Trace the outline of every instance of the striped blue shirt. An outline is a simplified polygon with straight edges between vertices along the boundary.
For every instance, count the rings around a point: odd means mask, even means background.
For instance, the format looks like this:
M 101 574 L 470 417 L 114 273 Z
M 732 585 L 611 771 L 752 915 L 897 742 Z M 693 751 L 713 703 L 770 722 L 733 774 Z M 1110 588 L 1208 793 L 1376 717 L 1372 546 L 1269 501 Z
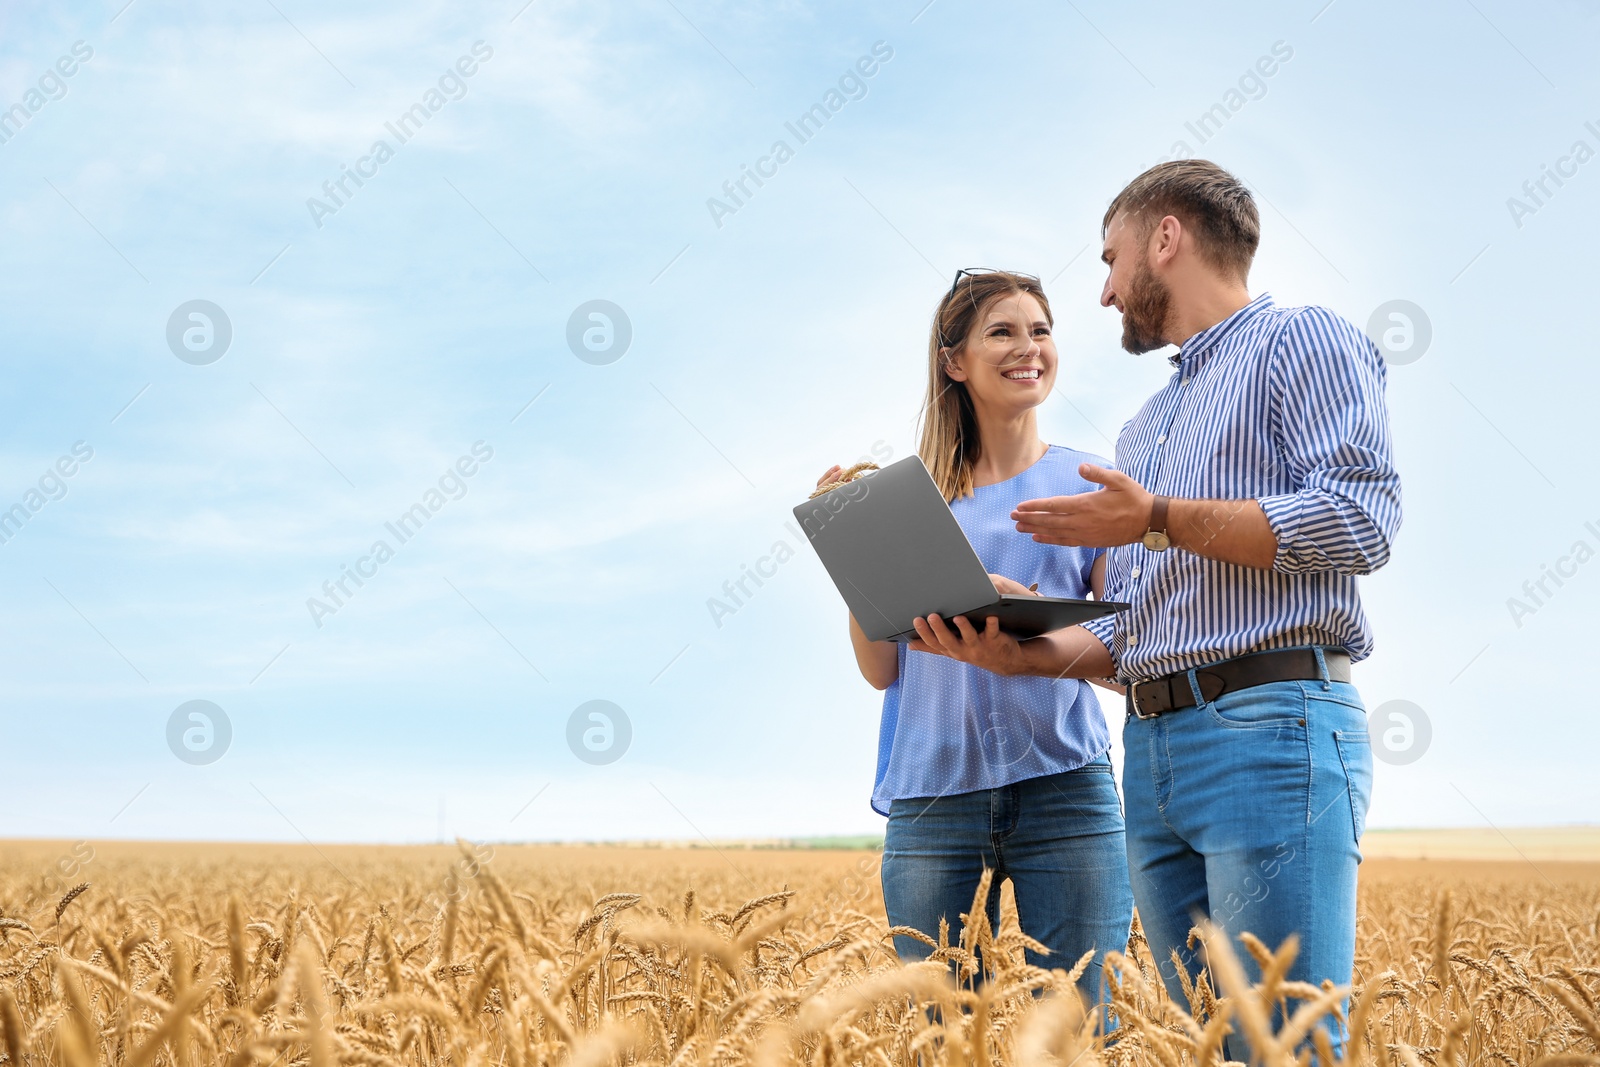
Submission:
M 884 816 L 895 799 L 944 796 L 1001 787 L 1018 781 L 1077 769 L 1107 752 L 1110 742 L 1106 719 L 1088 682 L 1037 676 L 1001 676 L 943 656 L 911 651 L 899 644 L 897 679 L 885 690 L 872 807 Z M 1096 456 L 1052 445 L 1040 460 L 1009 480 L 975 488 L 972 495 L 951 501 L 950 508 L 987 571 L 1030 584 L 1037 582 L 1041 595 L 1086 598 L 1092 569 L 1102 549 L 1046 546 L 1017 531 L 1010 512 L 1025 499 L 1090 492 L 1096 487 L 1077 473 L 1081 463 L 1106 464 Z
M 1143 680 L 1258 650 L 1309 645 L 1343 647 L 1355 661 L 1369 656 L 1374 642 L 1357 593 L 1356 578 L 1386 564 L 1401 517 L 1399 477 L 1393 466 L 1385 394 L 1386 368 L 1374 344 L 1352 324 L 1323 307 L 1279 308 L 1265 292 L 1233 315 L 1188 339 L 1172 361 L 1178 369 L 1123 429 L 1116 445 L 1116 466 L 1151 492 L 1177 498 L 1258 501 L 1279 543 L 1271 571 L 1211 560 L 1178 548 L 1155 554 L 1138 542 L 1109 551 L 1105 597 L 1132 603 L 1130 611 L 1085 624 L 1110 650 L 1120 681 Z

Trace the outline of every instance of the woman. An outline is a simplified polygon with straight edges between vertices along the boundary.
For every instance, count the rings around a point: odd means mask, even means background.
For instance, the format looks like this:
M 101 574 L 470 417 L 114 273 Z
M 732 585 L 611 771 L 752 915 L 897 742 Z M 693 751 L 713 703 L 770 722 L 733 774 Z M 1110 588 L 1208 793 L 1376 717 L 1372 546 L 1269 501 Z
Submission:
M 1029 951 L 1029 963 L 1069 969 L 1091 948 L 1097 957 L 1079 982 L 1091 1004 L 1102 1000 L 1100 963 L 1105 951 L 1125 948 L 1132 912 L 1121 808 L 1109 759 L 1108 725 L 1088 685 L 1073 679 L 1001 677 L 951 659 L 867 639 L 852 616 L 850 634 L 860 671 L 871 685 L 885 691 L 873 807 L 888 819 L 881 877 L 889 921 L 935 936 L 944 919 L 955 937 L 986 867 L 996 872 L 988 904 L 991 923 L 998 923 L 999 883 L 1012 879 L 1022 930 L 1049 948 L 1047 959 Z M 1076 473 L 1083 461 L 1105 466 L 1104 459 L 1041 441 L 1036 410 L 1050 394 L 1058 366 L 1050 308 L 1037 278 L 1000 271 L 961 271 L 936 311 L 929 346 L 928 383 L 919 453 L 1000 591 L 1025 594 L 1032 582 L 1042 595 L 1081 598 L 1103 590 L 1103 550 L 1044 546 L 1017 532 L 1010 511 L 1023 500 L 1095 490 Z M 930 950 L 916 939 L 899 936 L 895 946 L 903 959 L 923 958 Z M 819 479 L 819 487 L 839 477 L 837 465 Z

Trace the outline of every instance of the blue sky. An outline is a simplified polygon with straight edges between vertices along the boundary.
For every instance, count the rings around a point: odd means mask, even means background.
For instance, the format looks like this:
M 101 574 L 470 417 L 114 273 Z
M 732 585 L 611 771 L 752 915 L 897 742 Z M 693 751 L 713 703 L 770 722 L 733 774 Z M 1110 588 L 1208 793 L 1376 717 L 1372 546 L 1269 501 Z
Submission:
M 1412 763 L 1379 765 L 1371 824 L 1509 826 L 1593 820 L 1600 803 L 1591 757 L 1599 736 L 1583 681 L 1600 593 L 1600 510 L 1589 439 L 1598 372 L 1586 353 L 1600 177 L 1600 99 L 1589 53 L 1598 17 L 1580 4 L 1299 2 L 1198 9 L 1188 5 L 750 2 L 306 4 L 284 0 L 205 6 L 113 2 L 0 10 L 0 107 L 24 106 L 1 131 L 0 510 L 21 502 L 28 518 L 0 547 L 6 770 L 0 835 L 367 840 L 755 837 L 878 830 L 868 805 L 880 699 L 855 673 L 837 594 L 784 522 L 822 468 L 865 455 L 911 455 L 930 310 L 958 266 L 1004 266 L 1040 274 L 1054 303 L 1064 372 L 1040 419 L 1047 439 L 1100 453 L 1168 369 L 1160 357 L 1123 354 L 1116 315 L 1099 307 L 1098 221 L 1108 199 L 1143 167 L 1178 152 L 1217 159 L 1258 191 L 1265 230 L 1251 291 L 1331 307 L 1362 325 L 1388 300 L 1412 301 L 1432 327 L 1427 350 L 1391 370 L 1389 394 L 1407 512 L 1392 564 L 1362 585 L 1379 650 L 1356 676 L 1370 707 L 1409 700 L 1429 718 L 1432 739 Z M 221 759 L 191 765 L 168 749 L 168 719 L 191 699 L 221 707 L 232 733 Z M 623 709 L 632 740 L 613 763 L 582 762 L 566 741 L 574 709 L 598 699 Z M 180 360 L 166 338 L 173 312 L 195 299 L 221 307 L 233 336 L 219 360 Z M 621 358 L 579 359 L 568 343 L 569 318 L 595 299 L 621 307 L 633 334 Z M 783 542 L 794 551 L 733 615 L 714 621 L 706 602 Z M 443 480 L 438 507 L 403 545 L 386 528 Z M 370 575 L 317 619 L 306 602 L 357 565 Z M 785 127 L 834 91 L 838 110 L 804 143 Z M 759 165 L 770 175 L 731 210 L 724 187 Z M 1532 602 L 1523 587 L 1558 566 L 1569 574 Z M 386 127 L 420 103 L 406 140 Z M 393 558 L 362 562 L 385 539 Z

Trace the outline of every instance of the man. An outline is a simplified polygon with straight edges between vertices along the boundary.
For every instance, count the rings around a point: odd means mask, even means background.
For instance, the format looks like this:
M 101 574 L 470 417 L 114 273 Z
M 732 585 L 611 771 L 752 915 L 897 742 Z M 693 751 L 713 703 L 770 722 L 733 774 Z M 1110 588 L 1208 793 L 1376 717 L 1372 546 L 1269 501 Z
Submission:
M 1116 447 L 1117 471 L 1084 466 L 1098 492 L 1025 502 L 1013 514 L 1018 529 L 1045 543 L 1109 548 L 1106 598 L 1133 604 L 1123 614 L 1020 643 L 1000 633 L 993 618 L 980 633 L 965 618 L 917 620 L 918 648 L 978 664 L 997 673 L 1114 678 L 1127 685 L 1124 782 L 1130 873 L 1143 926 L 1172 997 L 1184 1001 L 1172 954 L 1193 975 L 1200 965 L 1187 937 L 1196 919 L 1208 918 L 1234 935 L 1248 930 L 1273 948 L 1295 935 L 1300 944 L 1290 979 L 1348 984 L 1354 957 L 1358 845 L 1370 793 L 1371 757 L 1365 714 L 1348 669 L 1372 651 L 1355 579 L 1386 564 L 1400 519 L 1400 482 L 1391 462 L 1383 363 L 1374 345 L 1353 325 L 1322 307 L 1281 308 L 1266 293 L 1251 299 L 1245 282 L 1259 239 L 1259 217 L 1251 194 L 1236 178 L 1209 161 L 1183 160 L 1160 164 L 1138 177 L 1114 199 L 1103 218 L 1104 259 L 1110 270 L 1100 301 L 1123 315 L 1123 346 L 1133 354 L 1177 344 L 1173 376 L 1124 428 Z

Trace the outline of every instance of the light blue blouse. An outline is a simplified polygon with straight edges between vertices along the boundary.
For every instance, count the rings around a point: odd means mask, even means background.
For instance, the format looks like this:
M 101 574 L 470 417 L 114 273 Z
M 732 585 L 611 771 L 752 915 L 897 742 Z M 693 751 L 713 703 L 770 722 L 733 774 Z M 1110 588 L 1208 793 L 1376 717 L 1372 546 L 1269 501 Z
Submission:
M 885 691 L 872 807 L 887 816 L 891 800 L 949 795 L 999 787 L 1022 780 L 1077 769 L 1108 751 L 1110 740 L 1106 722 L 1088 682 L 1032 676 L 1004 677 L 937 655 L 910 651 L 899 645 L 898 678 Z M 1096 491 L 1099 487 L 1077 474 L 1081 462 L 1110 466 L 1098 456 L 1052 445 L 1040 460 L 1010 480 L 974 489 L 974 495 L 953 501 L 950 507 L 987 571 L 1030 585 L 1037 581 L 1040 594 L 1074 598 L 1088 597 L 1091 568 L 1103 549 L 1043 545 L 1017 530 L 1010 512 L 1023 500 Z

